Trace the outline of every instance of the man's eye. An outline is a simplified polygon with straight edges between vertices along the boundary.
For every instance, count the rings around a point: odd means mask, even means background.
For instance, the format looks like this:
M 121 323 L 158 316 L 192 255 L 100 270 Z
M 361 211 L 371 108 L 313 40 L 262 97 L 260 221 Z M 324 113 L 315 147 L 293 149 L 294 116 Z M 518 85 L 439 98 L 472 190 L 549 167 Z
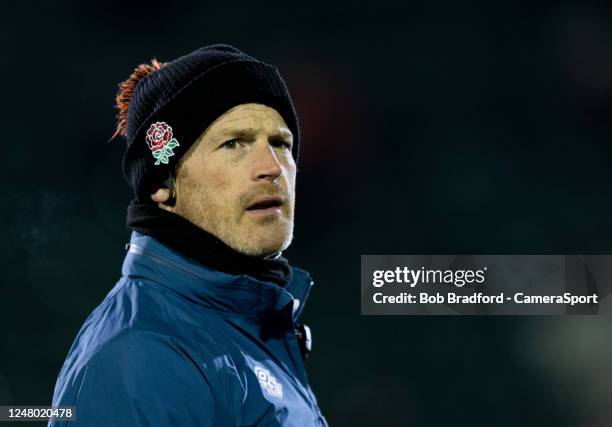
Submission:
M 232 149 L 236 148 L 238 146 L 239 140 L 237 139 L 232 139 L 225 142 L 220 146 L 224 148 Z
M 291 148 L 291 144 L 286 141 L 282 140 L 275 140 L 270 143 L 275 147 L 284 148 L 290 149 Z

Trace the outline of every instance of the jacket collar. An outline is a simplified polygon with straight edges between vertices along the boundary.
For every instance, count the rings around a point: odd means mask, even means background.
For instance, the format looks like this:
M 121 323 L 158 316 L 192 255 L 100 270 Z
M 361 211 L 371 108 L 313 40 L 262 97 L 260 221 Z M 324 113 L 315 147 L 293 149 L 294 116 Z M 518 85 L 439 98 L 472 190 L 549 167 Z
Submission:
M 149 279 L 173 291 L 194 302 L 219 311 L 257 317 L 264 319 L 280 316 L 291 323 L 296 322 L 302 311 L 311 288 L 314 283 L 308 273 L 298 268 L 293 267 L 293 279 L 283 288 L 273 283 L 261 281 L 247 275 L 233 275 L 213 270 L 182 255 L 153 238 L 134 231 L 127 247 L 128 251 L 123 264 L 122 273 L 125 277 Z

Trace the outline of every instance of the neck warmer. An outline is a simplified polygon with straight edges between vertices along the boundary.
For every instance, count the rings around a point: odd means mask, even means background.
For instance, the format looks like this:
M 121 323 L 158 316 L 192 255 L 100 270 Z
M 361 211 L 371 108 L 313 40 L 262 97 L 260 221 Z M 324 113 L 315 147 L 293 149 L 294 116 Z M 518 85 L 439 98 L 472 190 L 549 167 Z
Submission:
M 249 256 L 239 252 L 230 247 L 213 235 L 197 226 L 182 216 L 165 210 L 151 203 L 143 203 L 135 200 L 128 206 L 127 221 L 127 226 L 140 233 L 154 238 L 185 256 L 209 268 L 222 272 L 235 275 L 245 274 L 263 281 L 270 281 L 284 287 L 292 279 L 292 270 L 287 260 L 278 253 L 264 257 Z

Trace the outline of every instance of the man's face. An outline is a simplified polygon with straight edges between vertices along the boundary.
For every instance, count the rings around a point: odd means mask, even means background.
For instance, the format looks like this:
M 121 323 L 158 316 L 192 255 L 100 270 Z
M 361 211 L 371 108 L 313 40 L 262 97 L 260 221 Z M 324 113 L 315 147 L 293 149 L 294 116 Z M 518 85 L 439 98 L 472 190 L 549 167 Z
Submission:
M 176 206 L 170 209 L 212 234 L 237 251 L 250 255 L 263 256 L 286 249 L 292 241 L 295 197 L 296 165 L 291 151 L 293 137 L 284 120 L 277 111 L 264 105 L 251 103 L 239 105 L 227 111 L 211 124 L 182 158 L 179 164 L 175 183 L 176 193 Z

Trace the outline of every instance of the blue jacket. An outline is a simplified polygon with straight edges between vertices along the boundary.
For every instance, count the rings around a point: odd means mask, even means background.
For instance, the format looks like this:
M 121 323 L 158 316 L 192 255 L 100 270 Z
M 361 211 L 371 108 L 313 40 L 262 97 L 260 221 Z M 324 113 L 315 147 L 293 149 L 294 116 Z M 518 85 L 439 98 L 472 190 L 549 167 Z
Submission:
M 52 405 L 75 405 L 77 422 L 50 421 L 49 426 L 298 426 L 327 426 L 307 379 L 293 325 L 301 313 L 313 282 L 307 272 L 293 267 L 293 279 L 285 288 L 244 275 L 231 275 L 212 270 L 183 256 L 152 238 L 133 232 L 122 270 L 122 277 L 102 302 L 86 320 L 70 349 L 55 386 Z

